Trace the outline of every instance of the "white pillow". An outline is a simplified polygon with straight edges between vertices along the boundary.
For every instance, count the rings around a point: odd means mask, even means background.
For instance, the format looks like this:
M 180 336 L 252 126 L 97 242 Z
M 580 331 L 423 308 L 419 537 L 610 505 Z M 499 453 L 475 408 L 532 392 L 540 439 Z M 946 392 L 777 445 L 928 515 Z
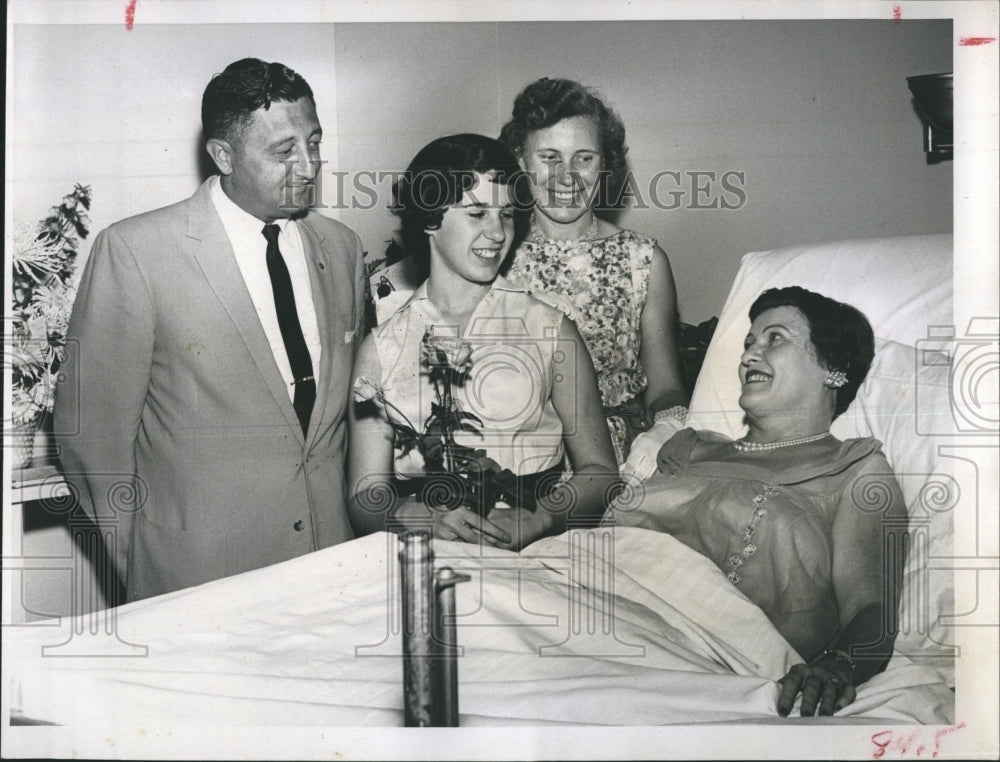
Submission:
M 834 421 L 831 432 L 840 439 L 871 436 L 882 442 L 884 452 L 901 487 L 908 512 L 910 542 L 904 573 L 904 584 L 899 612 L 899 632 L 895 645 L 896 652 L 939 666 L 943 680 L 953 682 L 952 655 L 953 629 L 947 615 L 954 611 L 954 572 L 952 568 L 955 510 L 964 507 L 975 493 L 975 477 L 944 453 L 955 429 L 952 415 L 948 365 L 913 347 L 876 338 L 876 354 L 869 375 L 848 410 Z
M 952 325 L 952 235 L 936 235 L 856 240 L 785 248 L 767 252 L 753 252 L 744 256 L 699 374 L 690 407 L 688 426 L 717 431 L 735 438 L 743 431 L 743 413 L 737 404 L 740 392 L 737 371 L 743 341 L 750 324 L 748 309 L 757 296 L 767 288 L 797 285 L 855 306 L 867 316 L 878 337 L 912 346 L 928 336 L 931 327 Z

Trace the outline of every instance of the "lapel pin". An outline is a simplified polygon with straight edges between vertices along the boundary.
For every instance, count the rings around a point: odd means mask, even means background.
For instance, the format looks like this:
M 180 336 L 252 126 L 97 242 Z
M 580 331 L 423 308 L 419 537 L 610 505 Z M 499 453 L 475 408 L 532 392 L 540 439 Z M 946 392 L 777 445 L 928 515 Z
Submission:
M 316 263 L 320 270 L 325 270 L 325 265 L 322 261 L 316 260 Z

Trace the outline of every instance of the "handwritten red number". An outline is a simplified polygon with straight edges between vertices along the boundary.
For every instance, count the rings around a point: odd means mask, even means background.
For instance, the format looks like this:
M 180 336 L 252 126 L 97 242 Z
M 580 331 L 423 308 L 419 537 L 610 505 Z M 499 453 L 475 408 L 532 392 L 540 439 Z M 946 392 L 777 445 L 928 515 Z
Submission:
M 923 731 L 919 730 L 902 737 L 895 737 L 892 730 L 884 730 L 871 735 L 871 740 L 876 748 L 872 755 L 873 759 L 880 759 L 885 756 L 888 749 L 905 756 L 909 748 L 919 737 Z M 954 726 L 937 730 L 934 737 L 934 747 L 931 757 L 938 757 L 942 737 L 965 727 L 965 723 L 961 722 Z M 918 757 L 930 748 L 922 741 L 913 752 Z
M 873 759 L 880 759 L 885 755 L 886 749 L 891 742 L 893 736 L 892 731 L 887 730 L 885 731 L 881 731 L 872 735 L 871 739 L 872 743 L 878 748 L 873 753 Z M 885 741 L 880 740 L 883 736 Z

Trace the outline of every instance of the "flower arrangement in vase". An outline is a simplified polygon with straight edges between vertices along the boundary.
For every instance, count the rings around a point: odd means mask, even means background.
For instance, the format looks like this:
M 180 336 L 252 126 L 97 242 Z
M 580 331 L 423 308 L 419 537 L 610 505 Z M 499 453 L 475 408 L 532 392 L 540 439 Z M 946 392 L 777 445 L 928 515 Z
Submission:
M 406 458 L 413 469 L 422 471 L 417 488 L 418 499 L 431 507 L 450 509 L 465 505 L 485 517 L 500 498 L 512 502 L 518 499 L 517 477 L 488 456 L 484 450 L 457 443 L 454 436 L 457 431 L 480 433 L 484 422 L 474 414 L 462 409 L 453 391 L 464 384 L 472 367 L 472 345 L 454 337 L 436 335 L 428 329 L 422 338 L 421 357 L 434 391 L 430 413 L 420 430 L 389 400 L 380 385 L 362 376 L 354 381 L 354 395 L 357 402 L 371 401 L 381 405 L 395 436 L 395 446 L 401 459 Z
M 45 414 L 51 412 L 59 369 L 66 356 L 66 333 L 75 295 L 74 273 L 79 242 L 89 234 L 90 187 L 77 184 L 72 192 L 51 208 L 49 215 L 38 223 L 14 226 L 6 245 L 12 253 L 12 324 L 5 345 L 11 372 L 11 405 L 8 424 L 13 427 L 15 467 L 30 466 L 31 450 L 26 440 L 33 437 Z M 18 448 L 17 438 L 26 439 L 25 444 Z

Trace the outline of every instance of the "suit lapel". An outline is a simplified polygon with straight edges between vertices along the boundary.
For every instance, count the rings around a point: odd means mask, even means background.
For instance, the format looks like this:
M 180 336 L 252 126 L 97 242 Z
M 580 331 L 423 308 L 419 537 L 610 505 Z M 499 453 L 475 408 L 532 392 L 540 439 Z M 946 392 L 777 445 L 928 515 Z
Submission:
M 345 322 L 344 309 L 350 302 L 350 293 L 344 292 L 344 284 L 351 284 L 351 278 L 342 274 L 343 265 L 338 258 L 324 248 L 324 236 L 305 218 L 297 222 L 308 267 L 312 294 L 319 330 L 322 353 L 316 404 L 310 423 L 307 440 L 309 444 L 324 424 L 334 371 L 340 364 L 351 361 L 348 352 L 352 347 L 338 331 L 338 327 L 351 326 L 351 321 Z
M 235 258 L 227 235 L 210 197 L 210 186 L 206 181 L 191 199 L 187 233 L 188 243 L 191 252 L 247 347 L 262 377 L 287 422 L 303 443 L 302 430 L 269 344 Z

